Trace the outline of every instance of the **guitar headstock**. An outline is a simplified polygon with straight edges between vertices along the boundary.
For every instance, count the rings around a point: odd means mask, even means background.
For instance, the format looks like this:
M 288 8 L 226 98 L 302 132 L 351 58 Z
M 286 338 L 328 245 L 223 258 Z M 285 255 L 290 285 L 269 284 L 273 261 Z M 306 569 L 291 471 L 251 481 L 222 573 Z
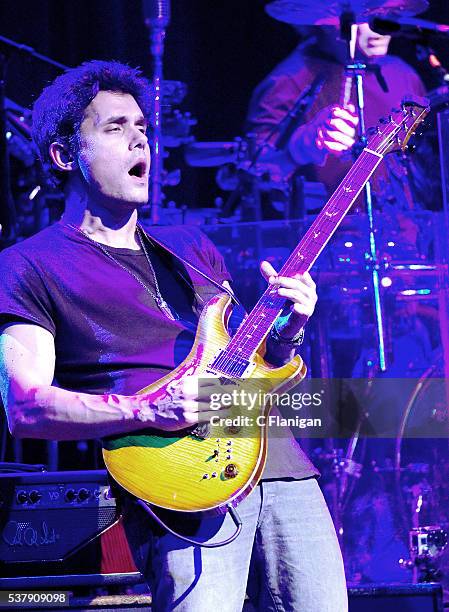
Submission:
M 409 141 L 430 110 L 427 99 L 423 98 L 407 98 L 403 100 L 400 109 L 393 109 L 389 117 L 381 120 L 368 142 L 365 147 L 382 155 L 395 151 L 405 150 Z

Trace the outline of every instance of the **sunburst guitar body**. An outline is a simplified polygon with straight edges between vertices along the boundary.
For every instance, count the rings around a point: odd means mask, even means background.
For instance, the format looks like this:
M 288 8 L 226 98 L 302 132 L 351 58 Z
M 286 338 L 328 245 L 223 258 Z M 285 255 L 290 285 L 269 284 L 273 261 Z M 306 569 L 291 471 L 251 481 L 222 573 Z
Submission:
M 267 428 L 256 423 L 263 422 L 271 409 L 271 401 L 248 412 L 238 407 L 223 422 L 212 424 L 188 434 L 158 432 L 154 436 L 144 431 L 104 442 L 103 456 L 109 473 L 122 487 L 136 496 L 159 507 L 186 512 L 209 511 L 222 512 L 228 503 L 236 504 L 252 490 L 262 475 L 267 455 Z M 161 400 L 183 376 L 209 377 L 214 373 L 210 367 L 216 356 L 223 353 L 230 341 L 226 326 L 231 300 L 229 294 L 220 294 L 209 301 L 203 310 L 199 322 L 194 344 L 186 360 L 168 375 L 138 393 L 156 393 L 161 390 Z M 274 393 L 284 393 L 300 382 L 306 373 L 306 368 L 299 355 L 280 368 L 273 368 L 256 352 L 240 385 L 248 392 L 263 398 Z M 226 387 L 218 384 L 214 391 L 226 392 Z

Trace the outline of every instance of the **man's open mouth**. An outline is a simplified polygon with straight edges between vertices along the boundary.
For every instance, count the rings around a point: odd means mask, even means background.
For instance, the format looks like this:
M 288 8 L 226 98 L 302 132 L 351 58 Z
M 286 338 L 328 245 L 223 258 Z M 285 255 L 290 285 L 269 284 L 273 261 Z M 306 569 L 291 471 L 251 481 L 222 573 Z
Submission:
M 128 172 L 130 176 L 136 177 L 141 179 L 146 177 L 146 163 L 144 160 L 140 160 L 134 164 Z

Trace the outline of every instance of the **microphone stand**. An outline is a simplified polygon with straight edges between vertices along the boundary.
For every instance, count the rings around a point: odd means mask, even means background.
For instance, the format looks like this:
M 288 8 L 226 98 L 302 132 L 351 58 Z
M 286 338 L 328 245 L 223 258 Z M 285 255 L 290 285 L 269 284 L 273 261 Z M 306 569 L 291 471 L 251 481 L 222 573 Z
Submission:
M 152 137 L 153 146 L 152 157 L 150 212 L 151 223 L 156 225 L 160 222 L 163 199 L 163 167 L 164 151 L 162 133 L 162 92 L 164 41 L 166 32 L 164 27 L 156 23 L 149 24 L 150 34 L 150 48 L 153 61 L 153 91 L 152 128 L 153 132 Z
M 344 12 L 340 18 L 341 37 L 347 41 L 347 62 L 345 68 L 345 79 L 341 106 L 346 107 L 350 100 L 352 85 L 355 81 L 357 110 L 359 121 L 358 127 L 360 142 L 364 145 L 365 137 L 363 79 L 366 69 L 366 64 L 355 61 L 355 34 L 353 27 L 355 23 L 355 17 L 353 13 Z M 345 505 L 344 498 L 348 489 L 348 478 L 350 476 L 359 477 L 361 468 L 353 459 L 359 440 L 362 423 L 360 419 L 357 427 L 349 441 L 345 457 L 339 461 L 337 453 L 335 457 L 336 467 L 335 475 L 337 479 L 335 496 L 334 501 L 335 517 L 338 538 L 343 547 L 343 514 Z M 386 370 L 385 358 L 384 329 L 380 297 L 376 242 L 375 241 L 373 211 L 371 186 L 368 180 L 364 190 L 364 196 L 369 223 L 369 250 L 371 266 L 371 276 L 373 289 L 378 343 L 379 366 L 382 371 Z
M 0 182 L 1 202 L 0 217 L 2 241 L 7 244 L 13 243 L 16 235 L 16 210 L 12 195 L 11 189 L 9 157 L 7 142 L 6 117 L 5 90 L 7 67 L 7 57 L 5 53 L 0 53 Z
M 2 242 L 9 244 L 14 242 L 17 237 L 17 227 L 16 210 L 11 191 L 9 157 L 7 143 L 7 125 L 5 92 L 8 57 L 8 53 L 1 51 L 0 54 L 0 185 L 1 197 L 0 222 L 2 226 Z M 67 70 L 66 66 L 46 56 L 39 53 L 32 47 L 18 43 L 4 36 L 0 36 L 0 44 L 10 50 L 34 57 L 46 63 L 62 70 Z
M 14 41 L 3 36 L 0 36 L 0 43 L 2 43 L 8 47 L 14 49 L 14 50 L 36 58 L 48 64 L 65 71 L 68 67 L 44 55 L 39 53 L 33 48 L 29 46 L 17 43 Z
M 369 253 L 374 303 L 378 345 L 377 349 L 380 371 L 386 371 L 385 342 L 385 336 L 383 316 L 380 292 L 379 271 L 375 233 L 371 184 L 368 180 L 364 189 L 364 197 L 369 227 Z M 346 76 L 351 77 L 356 89 L 356 107 L 359 120 L 358 129 L 361 144 L 365 143 L 364 99 L 363 79 L 367 68 L 365 63 L 355 61 L 355 44 L 351 45 L 351 29 L 355 22 L 355 17 L 353 13 L 343 13 L 340 18 L 341 34 L 348 44 L 347 62 L 345 69 Z M 345 99 L 343 105 L 350 101 Z

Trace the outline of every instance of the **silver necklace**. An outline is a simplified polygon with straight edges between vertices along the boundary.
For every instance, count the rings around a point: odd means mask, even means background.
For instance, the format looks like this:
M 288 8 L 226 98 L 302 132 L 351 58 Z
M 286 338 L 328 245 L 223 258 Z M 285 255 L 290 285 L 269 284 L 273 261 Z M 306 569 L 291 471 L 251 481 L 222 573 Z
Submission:
M 150 295 L 154 300 L 159 308 L 167 318 L 173 321 L 178 319 L 173 313 L 161 294 L 155 271 L 144 243 L 143 235 L 143 231 L 139 225 L 136 226 L 136 230 L 139 242 L 150 269 L 153 276 L 156 294 L 152 292 L 150 288 L 136 275 L 119 261 L 100 243 L 96 241 L 74 224 L 67 224 L 67 226 L 75 230 L 85 236 L 94 244 L 112 261 L 133 277 Z

